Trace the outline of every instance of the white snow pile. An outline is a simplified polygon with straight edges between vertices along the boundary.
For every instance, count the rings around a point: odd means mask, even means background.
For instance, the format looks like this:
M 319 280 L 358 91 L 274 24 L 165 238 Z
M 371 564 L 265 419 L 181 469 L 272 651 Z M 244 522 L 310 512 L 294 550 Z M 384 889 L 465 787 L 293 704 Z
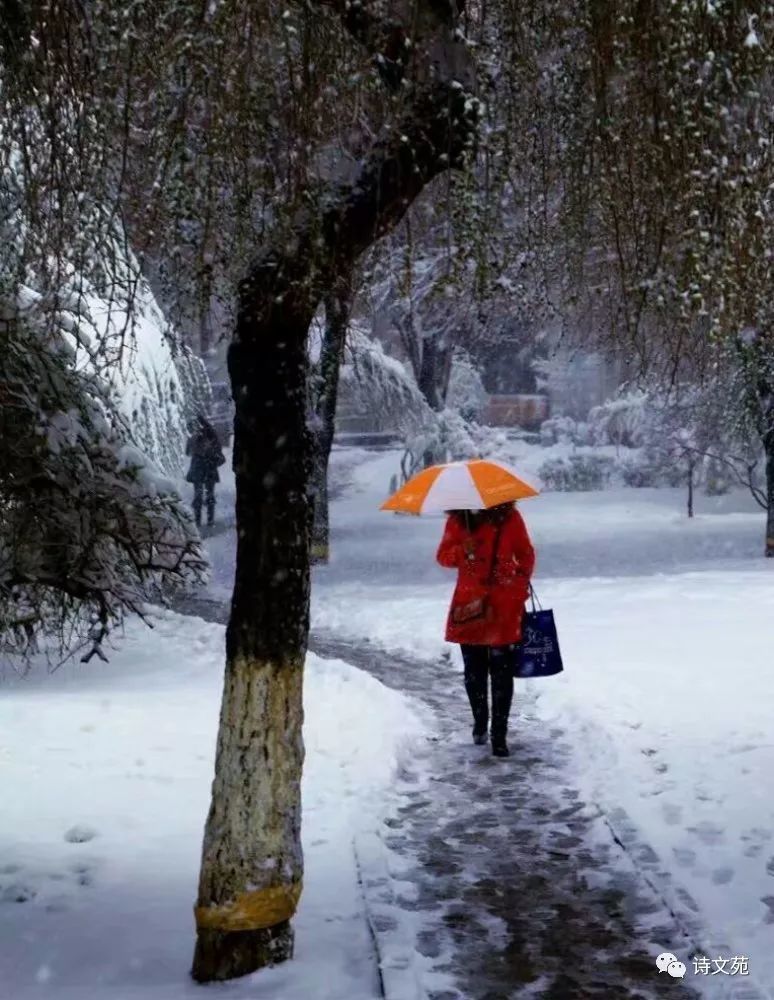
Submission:
M 65 665 L 52 675 L 39 668 L 25 678 L 0 674 L 0 758 L 3 768 L 3 808 L 0 813 L 0 980 L 3 997 L 26 1000 L 177 1000 L 202 996 L 188 977 L 194 938 L 193 913 L 203 826 L 209 801 L 224 658 L 223 628 L 160 611 L 154 633 L 134 622 L 108 665 Z M 304 814 L 305 890 L 296 920 L 296 957 L 290 964 L 209 991 L 254 1000 L 366 1000 L 379 996 L 376 967 L 353 851 L 353 838 L 374 831 L 386 807 L 385 795 L 404 747 L 422 732 L 409 700 L 347 664 L 309 656 L 305 684 L 305 737 L 307 756 L 303 787 Z
M 208 409 L 210 389 L 203 363 L 182 342 L 166 321 L 146 280 L 138 277 L 131 303 L 123 303 L 90 292 L 82 299 L 85 310 L 82 321 L 91 329 L 99 351 L 112 363 L 104 372 L 117 408 L 124 418 L 134 444 L 168 476 L 178 477 L 183 468 L 186 436 L 186 421 L 196 409 Z

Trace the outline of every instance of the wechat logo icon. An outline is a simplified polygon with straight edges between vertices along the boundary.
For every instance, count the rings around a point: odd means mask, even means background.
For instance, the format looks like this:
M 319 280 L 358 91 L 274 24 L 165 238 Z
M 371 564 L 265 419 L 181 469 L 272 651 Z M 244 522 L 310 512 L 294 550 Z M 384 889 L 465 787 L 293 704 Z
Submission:
M 673 953 L 665 952 L 657 956 L 656 963 L 659 973 L 665 972 L 673 978 L 677 978 L 682 979 L 686 973 L 686 966 Z

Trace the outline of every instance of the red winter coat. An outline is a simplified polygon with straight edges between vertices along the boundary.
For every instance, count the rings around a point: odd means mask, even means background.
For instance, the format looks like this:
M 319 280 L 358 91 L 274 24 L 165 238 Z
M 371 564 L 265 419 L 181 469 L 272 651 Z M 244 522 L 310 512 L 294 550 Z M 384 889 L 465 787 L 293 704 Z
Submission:
M 521 641 L 521 622 L 535 560 L 535 554 L 522 517 L 514 507 L 504 514 L 500 525 L 487 521 L 479 524 L 470 532 L 458 516 L 449 516 L 437 555 L 438 562 L 446 568 L 458 568 L 458 578 L 447 621 L 446 640 L 453 643 L 493 646 L 506 645 Z M 451 617 L 455 608 L 462 607 L 486 594 L 486 617 L 455 624 Z M 492 585 L 487 585 L 498 526 L 499 538 Z M 469 549 L 472 543 L 472 559 L 466 556 L 466 542 Z

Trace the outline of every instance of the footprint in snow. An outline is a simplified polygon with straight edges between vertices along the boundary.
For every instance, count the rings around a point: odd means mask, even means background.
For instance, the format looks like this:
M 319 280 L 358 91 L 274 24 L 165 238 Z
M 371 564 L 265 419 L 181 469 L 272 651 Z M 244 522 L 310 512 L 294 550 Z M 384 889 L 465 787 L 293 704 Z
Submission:
M 676 896 L 682 903 L 694 913 L 698 913 L 700 908 L 698 904 L 690 893 L 683 887 L 678 887 L 676 890 Z
M 717 869 L 713 871 L 711 877 L 713 884 L 718 885 L 726 885 L 734 878 L 734 870 L 730 867 L 725 866 Z
M 768 924 L 774 923 L 774 896 L 767 895 L 761 898 L 761 902 L 767 907 L 764 917 L 764 921 Z
M 37 894 L 36 890 L 24 883 L 18 882 L 6 886 L 0 893 L 0 902 L 7 903 L 23 903 L 32 900 Z
M 689 832 L 693 833 L 704 843 L 708 845 L 713 845 L 719 843 L 725 836 L 724 830 L 720 827 L 708 821 L 703 821 L 693 826 L 687 828 Z
M 662 806 L 662 812 L 665 822 L 669 825 L 678 825 L 682 819 L 682 807 L 673 803 L 664 803 Z
M 741 836 L 741 840 L 748 845 L 743 852 L 746 857 L 752 858 L 756 858 L 762 853 L 767 841 L 771 840 L 772 832 L 764 828 L 756 827 L 744 832 Z M 766 868 L 768 873 L 774 875 L 774 871 L 769 871 L 769 862 Z M 769 861 L 774 864 L 774 857 Z
M 692 849 L 686 848 L 674 848 L 673 853 L 677 862 L 683 867 L 690 868 L 694 866 L 696 862 L 696 853 Z
M 769 858 L 766 864 L 766 871 L 769 876 L 774 876 L 774 856 Z
M 742 840 L 769 841 L 772 837 L 772 831 L 768 829 L 760 827 L 754 827 L 742 834 Z
M 75 844 L 86 843 L 94 839 L 97 835 L 97 831 L 85 824 L 79 824 L 72 827 L 63 835 L 66 842 Z
M 94 869 L 92 865 L 88 863 L 81 862 L 76 864 L 71 867 L 71 871 L 76 878 L 77 883 L 83 887 L 88 887 L 92 885 L 94 881 Z

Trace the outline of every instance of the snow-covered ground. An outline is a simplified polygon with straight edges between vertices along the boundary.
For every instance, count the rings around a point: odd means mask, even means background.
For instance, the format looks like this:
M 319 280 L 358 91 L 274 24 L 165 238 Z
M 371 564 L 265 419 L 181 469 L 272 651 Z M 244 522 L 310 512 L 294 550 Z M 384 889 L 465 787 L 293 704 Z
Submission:
M 135 623 L 109 664 L 66 665 L 50 676 L 41 667 L 22 679 L 5 672 L 0 683 L 0 774 L 4 799 L 0 813 L 0 996 L 13 1000 L 170 1000 L 202 995 L 188 977 L 194 932 L 192 915 L 204 819 L 208 805 L 224 657 L 222 627 L 162 612 L 153 632 Z M 297 920 L 297 961 L 214 991 L 220 994 L 257 1000 L 365 1000 L 379 995 L 373 948 L 366 920 L 353 841 L 358 836 L 369 842 L 390 799 L 389 790 L 402 749 L 423 732 L 409 700 L 345 663 L 309 656 L 305 692 L 307 760 L 303 788 L 306 885 Z
M 564 676 L 524 684 L 520 696 L 547 721 L 569 729 L 576 747 L 578 781 L 614 819 L 624 813 L 659 856 L 662 867 L 697 902 L 715 954 L 750 957 L 750 981 L 767 990 L 774 988 L 774 954 L 770 946 L 774 912 L 774 802 L 769 791 L 774 759 L 771 706 L 774 702 L 774 565 L 762 558 L 762 514 L 742 492 L 719 498 L 698 498 L 698 517 L 687 521 L 682 490 L 620 490 L 583 494 L 549 494 L 521 505 L 538 550 L 537 588 L 543 603 L 555 609 L 567 668 Z M 385 515 L 377 510 L 397 463 L 395 453 L 370 457 L 355 473 L 354 491 L 334 507 L 332 564 L 316 573 L 313 624 L 427 658 L 450 654 L 442 633 L 453 578 L 433 564 L 442 521 Z M 450 672 L 460 669 L 457 650 L 451 648 Z
M 612 490 L 602 494 L 547 494 L 522 506 L 539 553 L 536 583 L 542 600 L 556 611 L 567 669 L 563 676 L 522 685 L 519 698 L 527 711 L 567 731 L 574 746 L 578 786 L 607 812 L 618 832 L 629 822 L 660 859 L 650 872 L 678 913 L 696 902 L 713 954 L 749 956 L 751 983 L 771 995 L 774 967 L 770 941 L 774 909 L 774 805 L 767 786 L 774 764 L 770 717 L 774 686 L 769 645 L 774 635 L 774 566 L 761 558 L 762 517 L 744 493 L 698 501 L 697 518 L 687 521 L 680 490 Z M 186 979 L 193 939 L 192 915 L 201 833 L 208 800 L 223 661 L 221 628 L 164 614 L 153 633 L 134 625 L 109 665 L 67 666 L 53 676 L 7 677 L 0 687 L 0 759 L 4 796 L 0 819 L 0 981 L 15 1000 L 179 1000 L 201 992 Z M 253 998 L 364 1000 L 379 993 L 352 840 L 364 844 L 364 863 L 379 840 L 372 835 L 395 793 L 396 762 L 422 729 L 410 702 L 350 666 L 310 656 L 307 686 L 305 813 L 306 888 L 298 918 L 298 961 L 216 991 Z M 335 453 L 336 475 L 350 486 L 332 508 L 332 563 L 314 571 L 313 627 L 425 658 L 449 657 L 450 682 L 463 698 L 457 651 L 442 642 L 444 619 L 453 579 L 433 561 L 443 520 L 397 517 L 378 512 L 399 456 L 346 449 Z M 209 538 L 215 594 L 227 595 L 233 569 L 233 535 L 225 531 Z M 232 483 L 225 473 L 219 515 L 227 517 Z M 700 990 L 711 981 L 689 976 Z

